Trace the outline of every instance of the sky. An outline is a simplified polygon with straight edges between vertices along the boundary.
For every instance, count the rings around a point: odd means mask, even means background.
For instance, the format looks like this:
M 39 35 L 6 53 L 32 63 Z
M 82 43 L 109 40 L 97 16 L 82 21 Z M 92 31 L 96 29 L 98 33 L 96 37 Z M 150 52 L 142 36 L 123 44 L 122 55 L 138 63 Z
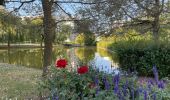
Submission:
M 31 16 L 42 15 L 41 2 L 38 0 L 37 0 L 33 3 L 24 4 L 21 8 L 20 8 L 16 14 L 20 16 Z M 73 16 L 76 12 L 77 8 L 81 6 L 80 4 L 60 4 L 60 5 L 66 12 L 72 14 Z M 20 3 L 6 3 L 5 7 L 8 11 L 12 11 L 16 8 L 17 8 L 22 4 Z M 29 8 L 30 9 L 25 9 L 25 8 Z

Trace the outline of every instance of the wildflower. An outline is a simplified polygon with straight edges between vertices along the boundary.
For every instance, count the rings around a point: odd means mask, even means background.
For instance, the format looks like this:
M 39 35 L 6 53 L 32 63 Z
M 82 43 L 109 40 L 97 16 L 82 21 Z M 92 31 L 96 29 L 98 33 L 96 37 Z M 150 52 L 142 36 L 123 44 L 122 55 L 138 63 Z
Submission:
M 115 94 L 118 93 L 119 89 L 119 88 L 118 84 L 115 84 L 114 88 L 114 92 Z
M 158 88 L 160 89 L 164 89 L 165 85 L 164 87 L 164 82 L 162 80 L 158 82 Z
M 139 86 L 137 90 L 138 95 L 141 95 L 139 94 L 143 92 L 143 87 L 141 86 Z
M 57 95 L 53 95 L 52 98 L 52 100 L 59 100 L 59 99 Z
M 105 87 L 106 90 L 109 90 L 110 86 L 108 81 L 104 75 L 103 80 Z
M 123 90 L 122 90 L 125 97 L 127 94 L 128 83 L 127 79 L 126 82 L 123 86 Z
M 96 89 L 96 94 L 97 96 L 100 90 L 100 88 L 98 86 Z
M 147 85 L 149 91 L 151 91 L 152 87 L 151 88 L 152 85 L 151 80 L 148 80 Z
M 115 75 L 114 79 L 113 77 L 114 89 L 114 93 L 118 93 L 119 89 L 119 81 L 120 79 L 119 74 L 117 75 Z
M 55 66 L 58 68 L 65 68 L 67 64 L 67 61 L 64 59 L 58 59 L 60 60 L 56 60 Z
M 77 71 L 79 74 L 84 74 L 88 72 L 88 67 L 86 66 L 82 66 L 78 68 Z
M 99 85 L 99 81 L 97 76 L 96 75 L 94 79 L 95 85 Z
M 118 95 L 119 100 L 123 100 L 123 95 L 122 97 L 121 91 L 118 91 L 117 97 Z
M 144 94 L 144 100 L 147 100 L 147 91 L 145 89 Z
M 153 66 L 153 72 L 156 83 L 157 85 L 159 80 L 158 72 L 156 66 Z
M 96 91 L 96 95 L 98 95 L 99 89 L 99 81 L 97 76 L 95 76 L 94 81 L 96 88 L 97 86 Z
M 125 84 L 123 86 L 123 90 L 122 90 L 125 97 L 127 93 L 127 92 L 126 88 L 127 90 L 127 88 Z
M 114 81 L 112 82 L 116 83 L 119 83 L 120 77 L 118 73 L 116 76 L 115 74 Z

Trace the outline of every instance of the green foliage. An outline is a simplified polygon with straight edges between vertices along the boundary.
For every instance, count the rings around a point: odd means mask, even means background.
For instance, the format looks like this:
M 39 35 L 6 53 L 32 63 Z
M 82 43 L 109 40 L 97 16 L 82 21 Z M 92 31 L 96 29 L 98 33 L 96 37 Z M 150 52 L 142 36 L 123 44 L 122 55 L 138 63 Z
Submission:
M 83 47 L 81 48 L 75 48 L 75 54 L 79 59 L 80 61 L 86 64 L 90 61 L 94 59 L 96 50 L 96 48 L 87 48 Z
M 89 32 L 84 33 L 78 34 L 78 35 L 75 40 L 75 42 L 81 45 L 92 46 L 92 45 L 96 45 L 95 37 L 93 33 Z
M 79 33 L 75 40 L 75 42 L 81 45 L 84 45 L 85 37 L 85 36 L 82 32 L 80 35 Z
M 116 51 L 117 54 L 119 58 L 120 67 L 122 67 L 122 69 L 134 71 L 137 71 L 139 75 L 152 76 L 152 66 L 155 65 L 156 65 L 159 71 L 160 78 L 161 77 L 165 77 L 170 76 L 170 55 L 170 48 L 168 43 L 162 42 L 158 44 L 154 42 L 150 41 L 142 40 L 139 41 L 135 40 L 131 40 L 133 41 L 127 40 L 129 41 L 120 41 L 117 43 L 112 44 L 110 47 L 110 49 Z
M 58 43 L 63 43 L 64 41 L 65 40 L 69 37 L 73 30 L 73 28 L 69 25 L 62 24 L 60 27 L 60 30 L 59 31 L 55 33 L 55 42 Z
M 36 42 L 41 42 L 42 40 L 42 39 L 41 35 L 43 30 L 42 26 L 43 22 L 42 18 L 33 18 L 35 19 L 28 18 L 24 18 L 24 20 L 23 20 L 19 17 L 15 15 L 11 14 L 7 13 L 9 12 L 4 11 L 0 11 L 0 30 L 1 28 L 0 35 L 0 42 L 8 43 L 6 42 L 14 43 L 27 41 L 35 43 Z
M 41 91 L 42 93 L 44 88 L 45 90 L 47 95 L 46 97 L 50 99 L 55 99 L 57 98 L 63 100 L 80 100 L 78 99 L 87 100 L 119 100 L 121 99 L 126 100 L 130 100 L 134 97 L 134 100 L 144 100 L 144 91 L 147 91 L 147 98 L 153 99 L 152 95 L 155 93 L 158 100 L 164 100 L 169 99 L 169 95 L 165 95 L 169 93 L 169 81 L 167 81 L 165 89 L 158 88 L 158 87 L 154 82 L 151 86 L 151 89 L 148 88 L 148 80 L 142 82 L 141 84 L 140 81 L 136 76 L 130 77 L 124 76 L 120 76 L 118 75 L 114 76 L 111 74 L 106 74 L 92 69 L 92 67 L 88 67 L 91 69 L 87 73 L 83 74 L 79 74 L 73 69 L 68 66 L 64 69 L 60 69 L 56 68 L 54 66 L 50 66 L 49 74 L 46 80 L 44 80 L 40 83 Z M 116 92 L 116 89 L 120 90 L 118 91 L 120 92 Z

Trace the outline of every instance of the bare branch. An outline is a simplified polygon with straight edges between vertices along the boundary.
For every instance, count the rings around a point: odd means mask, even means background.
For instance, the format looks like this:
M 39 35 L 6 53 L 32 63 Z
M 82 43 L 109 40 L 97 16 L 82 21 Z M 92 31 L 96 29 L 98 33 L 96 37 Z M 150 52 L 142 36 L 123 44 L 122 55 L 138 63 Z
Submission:
M 9 12 L 5 17 L 9 16 L 12 12 L 18 11 L 24 4 L 25 3 L 21 3 L 19 7 L 14 9 L 14 10 Z
M 134 0 L 134 1 L 137 5 L 143 9 L 148 13 L 148 12 L 152 12 L 152 10 L 148 8 L 143 6 L 138 0 Z
M 89 2 L 77 1 L 54 1 L 54 3 L 69 3 L 80 4 L 84 4 L 91 5 L 101 3 L 107 2 L 108 1 L 96 2 Z
M 163 11 L 165 2 L 166 1 L 162 0 L 162 4 L 159 12 L 160 13 Z
M 72 14 L 67 13 L 59 4 L 55 2 L 56 6 L 57 4 L 58 6 L 63 12 L 69 16 L 69 18 L 73 19 L 71 15 Z
M 25 0 L 5 0 L 5 2 L 10 3 L 8 2 L 13 2 L 24 3 L 28 3 L 36 1 L 34 0 L 29 0 L 31 1 Z
M 55 25 L 56 24 L 63 22 L 72 21 L 82 21 L 84 20 L 72 19 L 69 19 L 65 20 L 56 20 L 56 21 Z

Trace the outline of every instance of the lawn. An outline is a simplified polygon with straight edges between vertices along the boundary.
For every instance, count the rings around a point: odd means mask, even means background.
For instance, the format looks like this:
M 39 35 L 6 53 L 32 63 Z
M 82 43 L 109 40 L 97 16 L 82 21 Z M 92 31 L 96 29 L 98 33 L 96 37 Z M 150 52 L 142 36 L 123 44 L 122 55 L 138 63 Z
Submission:
M 41 74 L 41 70 L 33 69 L 20 66 L 11 65 L 7 64 L 1 64 L 0 62 L 0 99 L 4 100 L 13 99 L 20 99 L 18 100 L 25 99 L 38 99 L 38 82 L 37 82 L 40 78 Z

